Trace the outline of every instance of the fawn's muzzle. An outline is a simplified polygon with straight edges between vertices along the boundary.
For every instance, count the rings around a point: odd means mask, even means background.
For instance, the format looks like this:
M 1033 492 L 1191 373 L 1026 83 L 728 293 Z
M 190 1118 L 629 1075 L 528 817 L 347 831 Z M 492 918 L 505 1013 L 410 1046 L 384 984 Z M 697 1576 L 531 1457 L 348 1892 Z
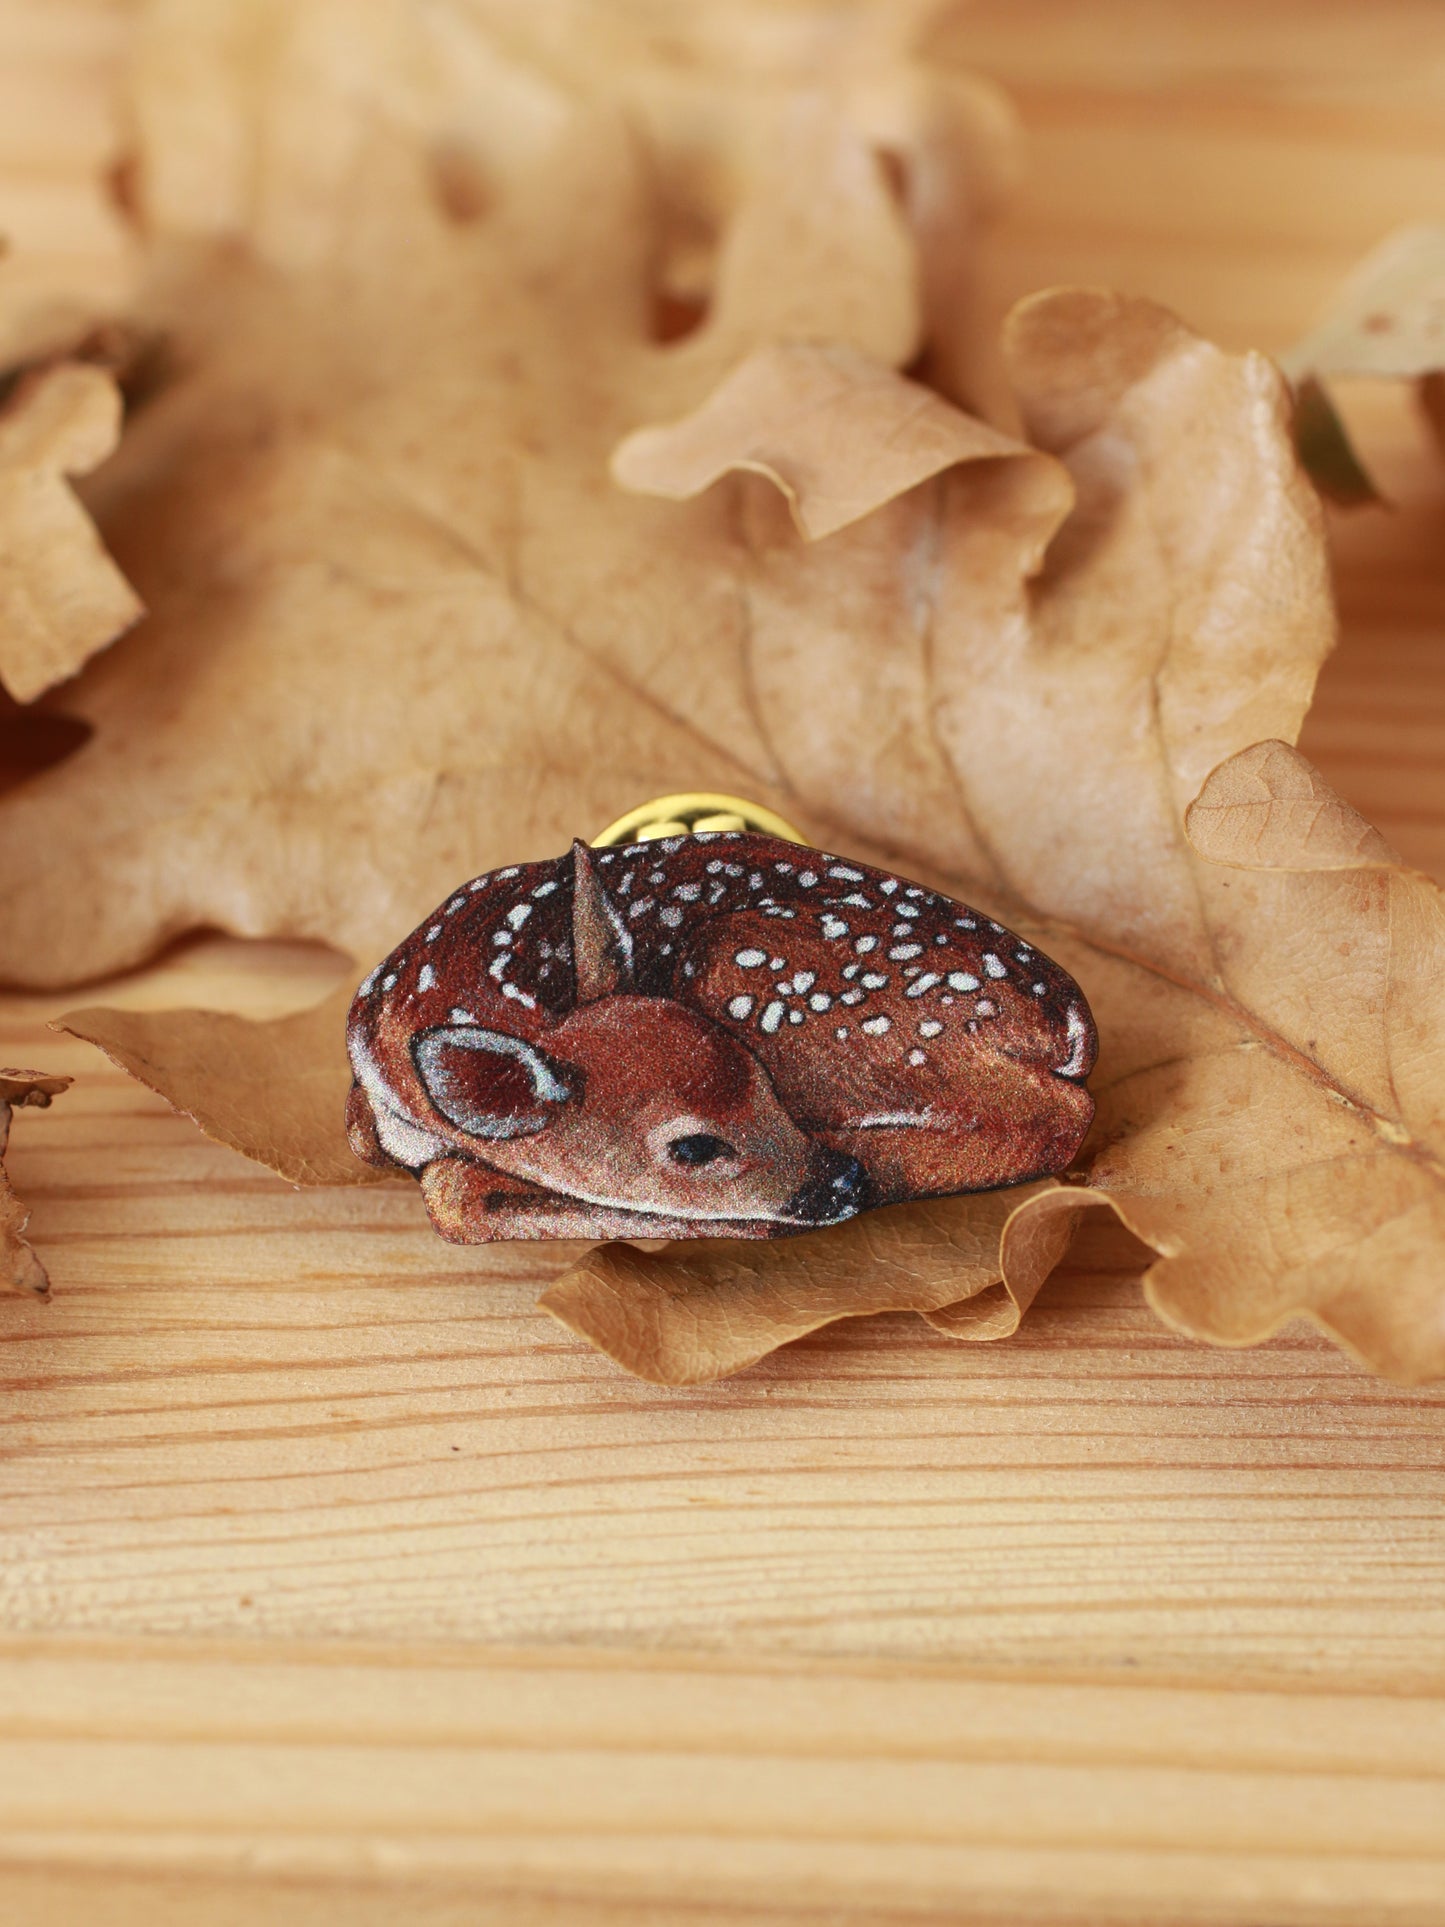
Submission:
M 782 1215 L 788 1220 L 811 1225 L 825 1225 L 853 1216 L 866 1205 L 867 1175 L 858 1159 L 843 1153 L 820 1150 L 816 1156 L 813 1173 L 789 1200 Z

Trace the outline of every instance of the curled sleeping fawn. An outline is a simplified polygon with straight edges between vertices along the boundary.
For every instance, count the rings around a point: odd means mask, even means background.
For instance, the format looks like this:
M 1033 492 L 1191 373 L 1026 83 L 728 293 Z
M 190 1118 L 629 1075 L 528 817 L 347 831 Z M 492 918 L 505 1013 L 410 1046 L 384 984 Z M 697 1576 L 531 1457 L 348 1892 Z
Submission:
M 561 859 L 501 869 L 462 887 L 365 979 L 349 1013 L 349 1138 L 361 1158 L 416 1172 L 436 1229 L 455 1242 L 547 1237 L 778 1237 L 834 1224 L 881 1204 L 1013 1185 L 1064 1169 L 1078 1150 L 1094 1112 L 1085 1081 L 1096 1057 L 1095 1027 L 1080 989 L 1061 968 L 998 923 L 921 885 L 758 833 L 720 830 L 595 851 L 580 841 Z

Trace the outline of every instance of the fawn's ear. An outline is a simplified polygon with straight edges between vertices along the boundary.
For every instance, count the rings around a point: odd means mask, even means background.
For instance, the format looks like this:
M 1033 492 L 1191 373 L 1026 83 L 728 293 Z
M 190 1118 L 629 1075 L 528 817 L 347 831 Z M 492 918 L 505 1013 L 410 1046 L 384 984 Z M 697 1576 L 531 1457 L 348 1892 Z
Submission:
M 496 1140 L 532 1135 L 544 1130 L 560 1106 L 578 1094 L 575 1080 L 570 1082 L 559 1065 L 533 1045 L 517 1037 L 478 1027 L 440 1027 L 419 1034 L 412 1042 L 412 1053 L 420 1079 L 440 1115 L 473 1137 Z
M 593 850 L 579 838 L 573 843 L 573 947 L 577 1003 L 587 1003 L 631 988 L 632 938 L 603 889 Z

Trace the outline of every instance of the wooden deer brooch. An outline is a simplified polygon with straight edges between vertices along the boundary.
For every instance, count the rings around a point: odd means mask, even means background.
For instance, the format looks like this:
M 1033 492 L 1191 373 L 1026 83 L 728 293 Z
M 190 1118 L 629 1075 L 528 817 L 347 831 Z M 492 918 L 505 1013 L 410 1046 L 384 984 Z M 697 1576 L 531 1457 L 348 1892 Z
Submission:
M 349 1014 L 349 1139 L 362 1159 L 415 1172 L 437 1231 L 457 1243 L 526 1238 L 781 1237 L 835 1224 L 877 1205 L 1011 1185 L 1063 1170 L 1079 1148 L 1094 1111 L 1085 1080 L 1096 1057 L 1095 1029 L 1081 990 L 1062 969 L 996 922 L 917 884 L 765 834 L 721 830 L 595 850 L 578 841 L 569 856 L 486 874 L 458 891 L 362 983 Z

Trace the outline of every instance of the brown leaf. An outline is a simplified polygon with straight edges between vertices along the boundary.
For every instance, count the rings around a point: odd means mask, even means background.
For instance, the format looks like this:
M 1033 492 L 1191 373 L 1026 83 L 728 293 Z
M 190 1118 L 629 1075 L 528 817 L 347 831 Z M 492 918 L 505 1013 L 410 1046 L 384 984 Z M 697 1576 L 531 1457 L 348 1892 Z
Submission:
M 1292 379 L 1311 374 L 1419 378 L 1445 367 L 1445 225 L 1418 225 L 1398 230 L 1362 261 L 1336 291 L 1320 321 L 1280 359 Z
M 1130 1228 L 1169 1255 L 1149 1275 L 1150 1300 L 1178 1328 L 1222 1342 L 1251 1342 L 1303 1311 L 1376 1368 L 1410 1381 L 1445 1375 L 1445 898 L 1434 882 L 1402 866 L 1376 831 L 1340 800 L 1296 750 L 1262 742 L 1214 771 L 1186 818 L 1191 841 L 1238 895 L 1227 974 L 1232 998 L 1209 1019 L 1212 1039 L 1196 1036 L 1191 1064 L 1143 1073 L 1125 1102 L 1137 1114 L 1149 1101 L 1147 1089 L 1189 1079 L 1188 1104 L 1200 1123 L 1187 1135 L 1173 1130 L 1162 1102 L 1154 1119 L 1102 1151 L 1093 1181 L 1117 1197 Z
M 296 1184 L 372 1183 L 387 1174 L 358 1162 L 347 1143 L 343 1116 L 351 1073 L 337 1042 L 343 1035 L 350 990 L 332 995 L 315 1008 L 265 1023 L 208 1010 L 170 1010 L 159 1022 L 152 1013 L 109 1008 L 84 1009 L 69 1014 L 54 1026 L 100 1047 L 110 1060 L 189 1116 L 218 1141 L 268 1165 Z
M 692 416 L 669 428 L 640 430 L 624 440 L 612 458 L 612 475 L 625 488 L 679 500 L 695 497 L 729 472 L 752 471 L 778 486 L 802 535 L 815 541 L 851 524 L 938 473 L 964 462 L 1029 454 L 1027 447 L 947 405 L 937 396 L 852 348 L 790 341 L 760 348 L 735 369 Z M 871 453 L 866 464 L 852 459 L 861 446 Z
M 156 270 L 154 320 L 168 331 L 177 379 L 144 408 L 94 496 L 112 546 L 153 613 L 121 657 L 97 667 L 68 705 L 96 731 L 83 752 L 15 798 L 0 869 L 19 939 L 1 963 L 26 981 L 65 982 L 136 963 L 174 931 L 197 926 L 321 937 L 373 957 L 466 867 L 552 853 L 648 794 L 697 786 L 782 795 L 787 787 L 749 689 L 749 614 L 716 562 L 734 538 L 727 508 L 711 507 L 677 555 L 659 533 L 670 513 L 612 489 L 606 463 L 621 436 L 650 416 L 693 406 L 756 340 L 780 329 L 842 340 L 889 358 L 911 353 L 920 328 L 911 237 L 874 150 L 837 103 L 820 95 L 780 119 L 777 175 L 742 201 L 729 225 L 709 320 L 683 343 L 660 348 L 649 337 L 656 210 L 649 172 L 625 128 L 559 101 L 555 139 L 531 169 L 499 188 L 485 219 L 458 223 L 437 187 L 427 143 L 401 136 L 343 88 L 340 103 L 322 89 L 328 175 L 306 207 L 279 194 L 250 210 L 217 191 L 217 217 L 251 222 L 252 247 L 184 248 Z M 38 838 L 67 858 L 41 867 Z M 275 107 L 294 136 L 295 98 Z
M 59 363 L 21 381 L 0 414 L 0 679 L 18 700 L 28 702 L 68 675 L 140 616 L 141 604 L 106 552 L 90 520 L 66 484 L 65 477 L 89 472 L 115 448 L 120 433 L 120 398 L 113 381 L 97 367 Z
M 29 1214 L 12 1191 L 3 1165 L 14 1109 L 32 1106 L 43 1108 L 68 1087 L 72 1079 L 32 1071 L 0 1068 L 0 1290 L 24 1291 L 40 1297 L 48 1296 L 49 1282 L 44 1267 L 23 1235 Z
M 1376 492 L 1320 379 L 1326 376 L 1413 379 L 1425 384 L 1445 367 L 1445 225 L 1420 225 L 1398 230 L 1359 264 L 1335 294 L 1318 324 L 1279 359 L 1300 390 L 1298 430 L 1301 458 L 1323 492 L 1347 505 L 1377 499 Z
M 1070 1241 L 1074 1221 L 1090 1201 L 1075 1188 L 1047 1183 L 966 1200 L 943 1200 L 879 1213 L 796 1240 L 796 1261 L 779 1267 L 764 1246 L 723 1242 L 647 1253 L 623 1243 L 590 1252 L 542 1295 L 540 1306 L 629 1370 L 655 1382 L 673 1385 L 699 1383 L 740 1370 L 785 1343 L 839 1319 L 883 1311 L 916 1310 L 952 1337 L 1009 1336 Z M 1008 1241 L 1008 1230 L 1029 1199 L 1053 1200 L 1051 1211 L 1033 1218 L 1024 1239 Z M 1006 1253 L 1004 1283 L 999 1283 L 1001 1237 Z

